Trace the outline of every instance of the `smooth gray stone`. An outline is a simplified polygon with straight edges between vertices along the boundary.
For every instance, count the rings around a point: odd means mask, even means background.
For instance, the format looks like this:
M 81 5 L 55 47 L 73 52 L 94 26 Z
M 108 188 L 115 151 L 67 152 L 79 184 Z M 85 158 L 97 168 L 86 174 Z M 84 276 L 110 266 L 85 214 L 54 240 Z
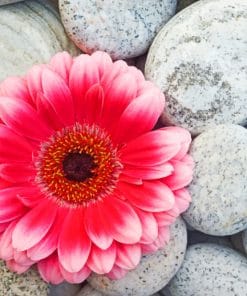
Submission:
M 237 252 L 227 247 L 221 246 L 214 244 L 197 244 L 189 247 L 187 250 L 184 262 L 178 272 L 169 284 L 167 288 L 168 288 L 172 296 L 246 296 L 247 290 L 247 259 Z
M 195 162 L 195 166 L 193 179 L 188 188 L 191 194 L 192 200 L 188 209 L 183 215 L 185 221 L 197 230 L 211 235 L 222 236 L 231 235 L 239 232 L 247 228 L 247 217 L 246 213 L 247 205 L 247 188 L 246 184 L 247 176 L 247 155 L 246 151 L 247 143 L 247 129 L 237 125 L 230 124 L 226 125 L 221 125 L 204 132 L 194 139 L 191 146 L 190 153 Z
M 183 261 L 187 243 L 187 233 L 185 224 L 180 217 L 171 227 L 171 239 L 163 249 L 152 254 L 143 256 L 142 260 L 135 270 L 130 271 L 124 278 L 117 280 L 111 280 L 105 276 L 97 275 L 91 276 L 88 280 L 89 282 L 94 288 L 107 295 L 118 296 L 149 296 L 157 292 L 168 283 L 175 274 L 181 265 Z

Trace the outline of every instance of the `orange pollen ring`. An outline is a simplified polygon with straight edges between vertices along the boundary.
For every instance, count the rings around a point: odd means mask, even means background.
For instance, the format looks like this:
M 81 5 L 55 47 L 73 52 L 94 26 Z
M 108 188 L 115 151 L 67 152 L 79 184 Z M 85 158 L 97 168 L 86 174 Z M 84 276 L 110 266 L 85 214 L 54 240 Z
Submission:
M 108 134 L 102 129 L 96 125 L 80 124 L 76 123 L 74 126 L 65 128 L 52 135 L 49 140 L 41 144 L 41 148 L 36 162 L 37 174 L 36 180 L 42 191 L 49 197 L 55 199 L 59 204 L 72 206 L 76 206 L 80 205 L 85 206 L 90 202 L 94 202 L 103 198 L 113 192 L 116 187 L 122 168 L 117 152 L 119 151 L 113 144 Z

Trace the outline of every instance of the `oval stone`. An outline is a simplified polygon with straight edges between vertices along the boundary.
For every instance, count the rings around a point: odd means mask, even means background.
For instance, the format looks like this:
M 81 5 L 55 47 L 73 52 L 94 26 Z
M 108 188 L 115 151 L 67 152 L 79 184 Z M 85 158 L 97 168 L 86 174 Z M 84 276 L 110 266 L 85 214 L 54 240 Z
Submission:
M 165 123 L 180 125 L 190 130 L 194 135 L 198 134 L 216 124 L 231 123 L 243 125 L 247 124 L 247 62 L 247 52 L 246 48 L 247 40 L 247 1 L 237 0 L 206 0 L 197 2 L 179 13 L 166 24 L 156 37 L 149 51 L 145 68 L 146 77 L 160 87 L 166 95 L 166 105 L 164 119 Z
M 124 59 L 138 56 L 146 52 L 156 34 L 161 28 L 175 13 L 177 0 L 134 0 L 116 1 L 110 0 L 106 1 L 84 0 L 85 1 L 77 0 L 59 0 L 59 6 L 62 20 L 69 37 L 74 41 L 77 46 L 87 53 L 91 53 L 97 50 L 102 50 L 107 52 L 111 55 L 113 59 Z
M 185 259 L 181 267 L 178 272 L 169 284 L 167 288 L 172 296 L 186 296 L 190 295 L 203 296 L 242 296 L 246 295 L 247 289 L 247 259 L 235 251 L 227 247 L 221 246 L 214 244 L 197 244 L 189 247 L 186 253 Z
M 143 256 L 142 260 L 135 270 L 129 272 L 124 278 L 117 280 L 111 280 L 105 276 L 95 275 L 91 276 L 88 280 L 90 284 L 96 289 L 107 295 L 118 296 L 148 296 L 158 291 L 168 283 L 178 270 L 183 261 L 187 242 L 187 233 L 185 224 L 180 217 L 171 227 L 171 239 L 163 249 L 153 254 Z
M 191 226 L 200 231 L 208 234 L 224 236 L 234 234 L 247 228 L 247 188 L 246 184 L 247 176 L 247 155 L 246 151 L 247 143 L 247 130 L 243 127 L 236 125 L 228 124 L 230 125 L 220 125 L 201 134 L 192 143 L 190 153 L 195 162 L 194 176 L 189 188 L 192 197 L 192 201 L 188 209 L 183 215 L 185 219 Z

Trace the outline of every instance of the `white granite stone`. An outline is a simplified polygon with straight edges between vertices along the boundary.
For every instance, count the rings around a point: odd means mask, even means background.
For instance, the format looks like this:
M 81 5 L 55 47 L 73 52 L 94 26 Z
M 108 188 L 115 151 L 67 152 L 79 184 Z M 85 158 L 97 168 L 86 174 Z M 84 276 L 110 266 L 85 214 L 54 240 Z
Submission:
M 129 272 L 124 278 L 117 280 L 111 280 L 104 276 L 94 275 L 88 279 L 89 282 L 94 288 L 107 295 L 118 296 L 148 296 L 158 291 L 167 284 L 177 271 L 181 265 L 184 257 L 187 241 L 187 233 L 185 224 L 180 217 L 171 227 L 171 237 L 169 243 L 161 250 L 153 254 L 143 256 L 142 260 L 135 270 Z
M 247 227 L 247 188 L 246 184 L 247 176 L 247 155 L 246 151 L 247 143 L 247 130 L 241 126 L 231 124 L 227 125 L 220 125 L 205 132 L 198 136 L 192 143 L 190 154 L 194 158 L 195 164 L 194 174 L 192 182 L 188 187 L 192 197 L 192 201 L 188 209 L 183 215 L 184 218 L 191 226 L 200 231 L 208 234 L 221 236 L 230 235 L 241 231 Z
M 146 77 L 159 86 L 166 95 L 165 122 L 171 124 L 180 125 L 189 129 L 194 135 L 198 134 L 216 124 L 231 123 L 245 125 L 247 121 L 247 83 L 247 52 L 246 48 L 247 40 L 246 30 L 247 26 L 247 1 L 239 0 L 206 0 L 199 1 L 183 10 L 170 20 L 157 35 L 149 51 L 145 68 Z
M 106 1 L 86 0 L 83 1 L 79 0 L 59 0 L 59 5 L 62 21 L 69 36 L 83 52 L 91 53 L 97 50 L 102 50 L 107 52 L 115 59 L 121 58 L 123 59 L 138 56 L 146 52 L 156 34 L 162 27 L 175 13 L 177 0 L 133 0 L 118 1 L 110 0 Z
M 31 269 L 25 273 L 21 274 L 13 273 L 6 267 L 4 262 L 0 260 L 0 295 L 3 296 L 48 296 L 48 285 L 40 277 L 36 270 Z
M 181 267 L 178 272 L 169 284 L 168 286 L 171 296 L 243 296 L 247 295 L 247 259 L 232 249 L 214 244 L 198 244 L 189 247 L 187 250 L 185 259 Z
M 79 51 L 66 35 L 58 14 L 57 12 L 47 0 L 35 1 L 31 0 L 10 5 L 0 7 L 0 61 L 0 81 L 9 76 L 17 76 L 25 74 L 33 64 L 47 63 L 55 53 L 65 50 L 69 52 L 73 55 L 79 54 Z

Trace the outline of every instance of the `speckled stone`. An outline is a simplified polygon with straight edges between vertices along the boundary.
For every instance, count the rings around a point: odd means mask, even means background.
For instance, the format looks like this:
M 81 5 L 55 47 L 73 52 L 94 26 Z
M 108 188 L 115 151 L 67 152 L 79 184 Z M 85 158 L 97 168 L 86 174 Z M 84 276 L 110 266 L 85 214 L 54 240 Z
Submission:
M 0 295 L 9 296 L 48 296 L 48 285 L 41 279 L 36 270 L 32 269 L 25 273 L 20 275 L 19 274 L 10 272 L 6 267 L 3 261 L 0 260 Z
M 48 296 L 73 296 L 78 295 L 75 293 L 77 293 L 81 290 L 82 286 L 83 285 L 77 284 L 72 284 L 65 282 L 62 283 L 58 285 L 49 285 L 49 292 Z M 93 294 L 92 296 L 94 296 Z
M 247 255 L 247 228 L 242 234 L 243 246 L 246 253 Z
M 192 245 L 200 243 L 214 243 L 219 245 L 226 246 L 232 248 L 232 246 L 231 241 L 229 236 L 224 236 L 224 237 L 208 235 L 198 231 L 190 231 L 192 232 L 188 232 L 188 245 Z
M 192 143 L 190 153 L 195 162 L 194 176 L 189 188 L 192 197 L 192 201 L 188 209 L 183 215 L 184 218 L 191 226 L 200 231 L 208 234 L 221 236 L 234 234 L 241 231 L 247 227 L 247 155 L 246 151 L 247 143 L 247 130 L 241 126 L 230 124 L 228 125 L 220 125 L 201 134 Z
M 99 0 L 59 0 L 59 7 L 63 23 L 69 36 L 83 52 L 91 53 L 97 50 L 102 50 L 107 52 L 115 59 L 121 58 L 123 59 L 141 55 L 146 52 L 156 34 L 162 27 L 175 13 L 177 0 L 137 0 L 133 1 L 129 0 L 121 1 L 107 0 L 109 1 Z
M 12 4 L 18 2 L 25 1 L 23 0 L 0 0 L 0 6 L 7 5 L 8 4 Z
M 174 276 L 183 261 L 187 242 L 187 233 L 185 224 L 180 217 L 171 227 L 171 238 L 169 242 L 165 247 L 165 248 L 153 254 L 144 256 L 143 257 L 140 263 L 135 270 L 131 271 L 123 278 L 119 280 L 111 280 L 104 276 L 94 275 L 88 279 L 89 283 L 95 288 L 107 295 L 118 296 L 148 296 L 158 291 L 168 283 L 170 279 Z
M 170 283 L 168 287 L 171 294 L 171 296 L 247 296 L 247 259 L 232 249 L 214 244 L 198 244 L 189 247 L 186 253 L 186 256 L 182 266 Z
M 163 90 L 166 95 L 165 122 L 171 124 L 180 125 L 190 130 L 194 135 L 198 134 L 216 124 L 231 123 L 243 125 L 247 123 L 247 83 L 247 52 L 246 48 L 247 40 L 246 30 L 247 26 L 247 1 L 239 0 L 206 0 L 197 2 L 179 13 L 168 22 L 156 37 L 149 51 L 145 68 L 145 72 L 147 79 L 151 80 Z
M 31 1 L 32 0 L 0 7 L 0 61 L 0 81 L 4 79 L 8 76 L 17 76 L 25 74 L 33 64 L 47 63 L 55 53 L 65 50 L 69 52 L 73 55 L 79 54 L 79 51 L 66 35 L 58 14 L 58 13 L 47 0 Z

